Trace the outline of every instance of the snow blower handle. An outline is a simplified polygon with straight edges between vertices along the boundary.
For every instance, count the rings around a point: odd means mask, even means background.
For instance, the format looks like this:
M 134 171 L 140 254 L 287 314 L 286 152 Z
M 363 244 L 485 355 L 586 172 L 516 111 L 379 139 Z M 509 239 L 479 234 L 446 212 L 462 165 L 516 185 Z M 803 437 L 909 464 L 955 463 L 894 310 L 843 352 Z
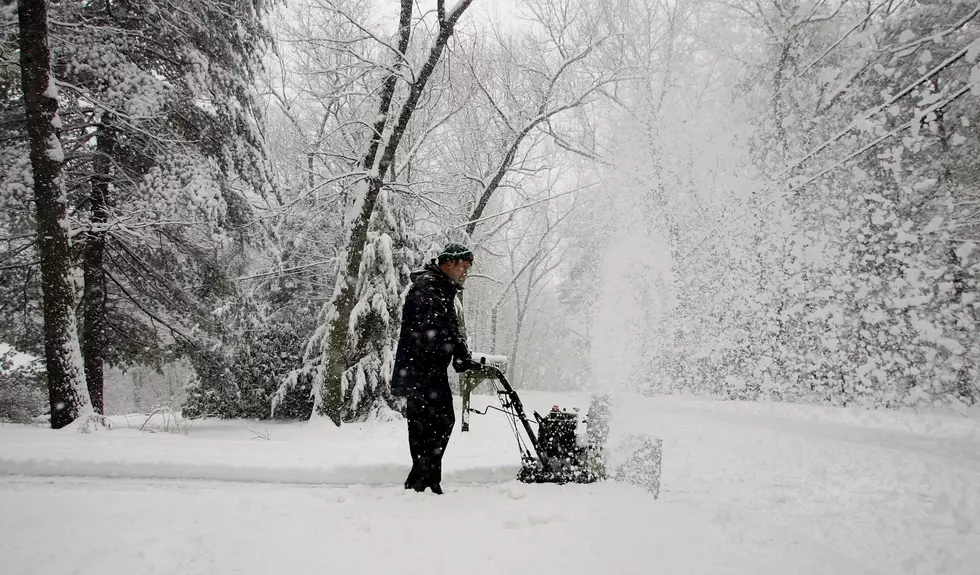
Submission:
M 503 394 L 508 396 L 510 404 L 518 418 L 521 422 L 537 457 L 541 461 L 541 450 L 539 449 L 538 438 L 531 426 L 526 414 L 522 403 L 519 397 L 505 377 L 501 370 L 491 365 L 487 365 L 482 357 L 481 362 L 483 371 L 497 380 L 504 391 L 498 391 L 498 394 Z

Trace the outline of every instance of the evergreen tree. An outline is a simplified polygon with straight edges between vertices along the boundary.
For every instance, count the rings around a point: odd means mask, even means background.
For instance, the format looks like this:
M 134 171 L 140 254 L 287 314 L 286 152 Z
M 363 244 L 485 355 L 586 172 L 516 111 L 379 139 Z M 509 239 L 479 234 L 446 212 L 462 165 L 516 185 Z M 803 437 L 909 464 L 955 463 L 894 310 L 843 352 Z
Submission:
M 269 38 L 262 21 L 269 4 L 263 0 L 223 0 L 193 3 L 180 11 L 156 0 L 124 1 L 63 2 L 52 5 L 55 26 L 52 34 L 54 83 L 60 87 L 68 201 L 79 233 L 72 259 L 84 276 L 82 342 L 91 395 L 101 410 L 102 363 L 120 366 L 139 364 L 158 365 L 179 353 L 202 349 L 201 342 L 218 329 L 210 310 L 237 293 L 227 277 L 243 270 L 246 244 L 250 238 L 251 202 L 270 192 L 253 78 Z M 37 351 L 34 323 L 37 274 L 31 273 L 31 252 L 20 252 L 24 266 L 5 273 L 5 311 L 17 311 L 24 321 L 5 326 L 3 337 L 28 351 Z M 8 128 L 12 142 L 2 160 L 10 167 L 1 189 L 12 207 L 23 206 L 21 129 L 17 123 Z M 23 104 L 21 94 L 7 88 L 2 106 L 13 117 Z M 18 215 L 3 222 L 15 238 L 28 220 Z
M 406 209 L 398 204 L 398 198 L 388 190 L 382 190 L 373 216 L 359 276 L 359 284 L 356 291 L 357 302 L 352 313 L 349 367 L 344 374 L 346 420 L 361 420 L 371 417 L 390 418 L 390 384 L 401 323 L 401 310 L 410 282 L 409 274 L 418 264 L 416 241 L 408 225 Z

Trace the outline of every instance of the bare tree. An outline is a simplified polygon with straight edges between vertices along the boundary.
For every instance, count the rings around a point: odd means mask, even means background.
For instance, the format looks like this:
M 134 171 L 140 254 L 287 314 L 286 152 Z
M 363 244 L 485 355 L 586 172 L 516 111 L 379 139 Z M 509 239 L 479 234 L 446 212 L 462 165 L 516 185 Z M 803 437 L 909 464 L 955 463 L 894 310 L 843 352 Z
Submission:
M 508 293 L 513 295 L 514 319 L 509 358 L 510 372 L 517 376 L 522 368 L 519 353 L 524 328 L 536 300 L 544 288 L 554 277 L 554 273 L 565 261 L 567 243 L 562 234 L 564 223 L 570 215 L 588 201 L 576 198 L 566 209 L 547 205 L 528 217 L 528 224 L 519 231 L 516 239 L 508 242 L 508 265 L 511 271 L 511 279 L 492 311 L 492 344 L 497 347 L 498 316 L 500 305 Z
M 587 7 L 574 0 L 541 0 L 527 3 L 537 27 L 518 40 L 497 36 L 500 63 L 481 73 L 472 65 L 470 69 L 500 129 L 499 147 L 493 161 L 478 173 L 463 174 L 476 185 L 476 198 L 465 229 L 467 236 L 473 236 L 492 198 L 508 175 L 528 168 L 524 161 L 529 149 L 548 139 L 567 150 L 595 158 L 594 150 L 571 144 L 575 138 L 563 132 L 574 126 L 590 144 L 595 142 L 590 131 L 594 128 L 586 111 L 589 106 L 604 96 L 605 89 L 623 78 L 624 70 L 615 58 L 603 58 L 602 48 L 612 36 L 596 27 L 585 14 Z M 558 121 L 564 115 L 576 115 L 576 120 L 563 127 Z

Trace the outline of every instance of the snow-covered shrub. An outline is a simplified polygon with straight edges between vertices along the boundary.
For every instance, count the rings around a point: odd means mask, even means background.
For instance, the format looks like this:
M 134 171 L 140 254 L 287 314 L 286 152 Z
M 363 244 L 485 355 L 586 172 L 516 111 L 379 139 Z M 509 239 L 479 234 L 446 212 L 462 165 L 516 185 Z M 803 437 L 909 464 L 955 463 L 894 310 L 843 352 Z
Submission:
M 15 369 L 9 369 L 8 357 L 4 356 L 0 361 L 0 408 L 0 420 L 7 420 L 17 423 L 29 423 L 42 414 L 46 406 L 45 380 L 42 362 L 36 361 L 31 364 Z
M 211 417 L 257 419 L 293 419 L 309 417 L 312 406 L 309 381 L 301 381 L 283 397 L 281 408 L 270 414 L 269 406 L 283 376 L 300 364 L 301 358 L 299 354 L 305 340 L 313 330 L 314 314 L 290 295 L 281 296 L 280 300 L 265 300 L 252 294 L 240 296 L 214 313 L 221 327 L 220 343 L 209 348 L 197 347 L 186 350 L 196 374 L 186 388 L 188 398 L 182 408 L 184 417 Z
M 185 417 L 205 417 L 267 419 L 271 417 L 282 419 L 308 418 L 312 407 L 309 382 L 301 382 L 287 393 L 274 415 L 270 413 L 269 405 L 278 388 L 281 376 L 297 366 L 300 360 L 297 350 L 302 349 L 303 333 L 291 323 L 279 323 L 274 321 L 255 329 L 246 331 L 236 340 L 217 350 L 197 350 L 190 355 L 197 375 L 187 389 L 188 397 L 182 411 Z

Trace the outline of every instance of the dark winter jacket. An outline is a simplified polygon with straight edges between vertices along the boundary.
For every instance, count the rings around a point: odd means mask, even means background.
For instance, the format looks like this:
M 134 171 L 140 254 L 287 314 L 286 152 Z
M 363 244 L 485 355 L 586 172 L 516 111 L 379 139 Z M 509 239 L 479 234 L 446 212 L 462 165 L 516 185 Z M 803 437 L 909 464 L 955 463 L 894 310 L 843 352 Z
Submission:
M 451 279 L 432 261 L 419 270 L 411 273 L 412 284 L 407 295 L 402 314 L 402 321 L 391 384 L 392 393 L 396 396 L 419 397 L 451 396 L 447 370 L 451 362 L 457 372 L 462 370 L 462 362 L 472 359 L 461 334 L 454 303 L 456 294 L 462 287 Z

